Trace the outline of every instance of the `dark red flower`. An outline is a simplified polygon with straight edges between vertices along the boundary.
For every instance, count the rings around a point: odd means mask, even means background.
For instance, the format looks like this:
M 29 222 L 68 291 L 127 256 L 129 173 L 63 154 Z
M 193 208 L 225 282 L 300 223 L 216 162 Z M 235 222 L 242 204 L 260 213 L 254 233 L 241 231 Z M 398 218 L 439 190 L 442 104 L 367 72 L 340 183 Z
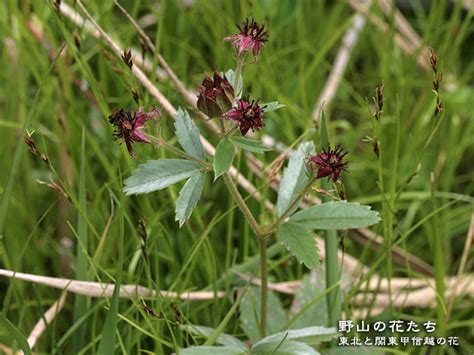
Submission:
M 210 117 L 220 117 L 223 113 L 227 111 L 232 107 L 232 103 L 234 96 L 234 91 L 232 86 L 225 76 L 222 77 L 215 71 L 213 78 L 206 76 L 200 86 L 197 104 L 198 109 Z
M 347 171 L 348 163 L 343 161 L 344 157 L 349 153 L 345 152 L 343 153 L 340 145 L 337 145 L 334 150 L 332 150 L 330 144 L 327 149 L 323 149 L 321 153 L 313 155 L 308 157 L 308 161 L 311 167 L 317 169 L 317 173 L 315 179 L 323 178 L 327 176 L 335 182 L 338 180 L 341 173 L 341 171 Z
M 250 101 L 243 99 L 237 99 L 237 106 L 233 108 L 222 116 L 227 119 L 235 122 L 238 127 L 244 136 L 251 128 L 253 132 L 260 129 L 264 126 L 264 119 L 263 121 L 264 111 L 264 107 L 259 105 L 257 101 Z
M 236 35 L 224 38 L 224 41 L 228 41 L 232 42 L 234 46 L 238 49 L 239 54 L 240 54 L 252 48 L 252 50 L 255 60 L 258 58 L 260 51 L 262 45 L 268 40 L 269 36 L 265 29 L 265 25 L 260 26 L 252 19 L 250 22 L 247 18 L 242 26 L 236 25 L 240 32 Z
M 132 112 L 121 109 L 114 110 L 109 117 L 109 122 L 116 128 L 112 138 L 115 140 L 123 139 L 131 156 L 134 156 L 133 151 L 132 143 L 137 142 L 150 143 L 150 140 L 141 130 L 147 120 L 161 114 L 155 107 L 149 112 L 144 112 L 141 106 L 138 111 L 132 116 Z

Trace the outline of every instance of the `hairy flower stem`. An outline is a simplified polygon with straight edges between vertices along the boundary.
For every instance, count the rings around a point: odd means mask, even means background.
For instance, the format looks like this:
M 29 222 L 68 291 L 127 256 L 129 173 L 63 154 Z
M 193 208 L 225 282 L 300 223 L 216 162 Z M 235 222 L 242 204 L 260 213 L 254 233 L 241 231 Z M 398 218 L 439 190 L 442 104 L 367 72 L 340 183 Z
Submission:
M 234 91 L 234 95 L 236 98 L 239 97 L 238 87 L 239 85 L 240 78 L 242 71 L 243 66 L 245 62 L 245 53 L 238 55 L 236 69 L 234 75 L 235 73 L 234 86 L 233 84 Z
M 260 321 L 259 326 L 260 334 L 261 339 L 266 336 L 266 324 L 267 320 L 268 300 L 268 280 L 267 257 L 267 238 L 259 238 L 260 257 L 261 279 L 261 288 Z
M 260 227 L 254 217 L 252 213 L 243 199 L 231 177 L 230 173 L 226 172 L 223 176 L 226 184 L 227 185 L 232 196 L 244 215 L 246 219 L 249 223 L 252 229 L 258 238 L 262 238 L 262 233 Z

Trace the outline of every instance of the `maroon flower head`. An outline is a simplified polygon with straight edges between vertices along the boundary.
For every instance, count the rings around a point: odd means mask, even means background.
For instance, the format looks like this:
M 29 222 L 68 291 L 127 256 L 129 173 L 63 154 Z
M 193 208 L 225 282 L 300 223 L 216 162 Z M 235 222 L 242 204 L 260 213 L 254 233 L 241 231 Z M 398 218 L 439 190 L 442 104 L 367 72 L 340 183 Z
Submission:
M 341 171 L 347 171 L 348 163 L 342 160 L 349 153 L 345 152 L 343 153 L 341 146 L 337 145 L 334 150 L 332 150 L 330 144 L 327 149 L 323 149 L 321 153 L 313 155 L 308 157 L 308 162 L 311 168 L 317 170 L 317 173 L 315 179 L 319 179 L 327 176 L 335 182 L 338 180 L 341 173 Z
M 132 157 L 134 156 L 133 151 L 132 143 L 137 142 L 150 143 L 150 139 L 145 136 L 141 129 L 144 125 L 146 121 L 153 117 L 157 116 L 161 114 L 155 107 L 149 112 L 144 112 L 141 106 L 138 111 L 132 116 L 132 113 L 128 110 L 126 111 L 122 109 L 114 110 L 109 117 L 109 122 L 116 128 L 112 138 L 115 140 L 123 139 L 127 147 L 128 152 Z
M 251 128 L 253 132 L 260 129 L 264 126 L 264 107 L 259 105 L 257 101 L 251 101 L 250 103 L 248 99 L 237 99 L 236 103 L 237 105 L 222 116 L 227 119 L 235 122 L 240 131 L 244 136 Z
M 234 96 L 234 92 L 232 86 L 225 76 L 222 77 L 215 71 L 213 78 L 206 76 L 200 86 L 199 91 L 197 105 L 198 109 L 210 117 L 220 117 L 223 113 L 227 111 L 232 107 L 232 103 Z
M 224 41 L 229 41 L 233 43 L 233 44 L 240 54 L 252 48 L 252 50 L 255 60 L 258 58 L 260 51 L 262 45 L 268 40 L 269 36 L 265 29 L 265 25 L 260 26 L 252 19 L 250 22 L 247 18 L 242 26 L 236 25 L 240 32 L 236 35 L 224 38 Z

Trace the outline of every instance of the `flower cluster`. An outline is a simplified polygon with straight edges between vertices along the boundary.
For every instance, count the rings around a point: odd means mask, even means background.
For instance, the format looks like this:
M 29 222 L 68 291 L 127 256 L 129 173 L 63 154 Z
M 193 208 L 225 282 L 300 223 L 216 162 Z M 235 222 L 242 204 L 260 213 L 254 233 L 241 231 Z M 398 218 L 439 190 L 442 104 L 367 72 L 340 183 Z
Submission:
M 315 178 L 316 179 L 327 177 L 335 182 L 338 180 L 342 171 L 347 171 L 348 163 L 344 161 L 344 157 L 349 153 L 343 152 L 341 146 L 337 145 L 333 150 L 330 145 L 325 149 L 323 148 L 321 153 L 309 156 L 308 161 L 309 167 L 317 171 Z
M 234 122 L 239 129 L 242 135 L 246 135 L 249 130 L 256 131 L 260 129 L 264 126 L 264 107 L 254 100 L 250 101 L 248 97 L 244 99 L 237 97 L 231 84 L 225 75 L 222 76 L 215 72 L 213 78 L 206 76 L 199 88 L 197 105 L 198 109 L 210 117 L 221 117 Z M 224 41 L 231 41 L 238 50 L 239 56 L 243 53 L 251 49 L 256 60 L 260 52 L 261 47 L 264 42 L 268 40 L 268 35 L 265 29 L 265 25 L 260 26 L 253 20 L 246 19 L 242 26 L 236 25 L 241 32 L 231 37 L 226 37 Z M 236 80 L 239 80 L 240 70 L 236 74 Z M 243 56 L 238 59 L 244 61 Z
M 133 114 L 128 110 L 127 111 L 122 109 L 114 110 L 109 117 L 109 122 L 115 127 L 115 131 L 113 135 L 115 141 L 121 139 L 125 142 L 128 151 L 131 156 L 134 156 L 133 151 L 132 143 L 137 142 L 150 143 L 150 140 L 141 130 L 146 122 L 151 118 L 162 114 L 155 108 L 148 112 L 145 112 L 141 106 L 138 111 Z
M 264 42 L 268 41 L 269 36 L 265 29 L 265 25 L 259 26 L 256 21 L 252 20 L 246 19 L 242 26 L 236 25 L 240 32 L 236 35 L 224 38 L 224 41 L 228 41 L 232 42 L 235 47 L 238 51 L 239 55 L 245 52 L 251 48 L 255 59 L 256 60 L 258 58 L 261 48 Z

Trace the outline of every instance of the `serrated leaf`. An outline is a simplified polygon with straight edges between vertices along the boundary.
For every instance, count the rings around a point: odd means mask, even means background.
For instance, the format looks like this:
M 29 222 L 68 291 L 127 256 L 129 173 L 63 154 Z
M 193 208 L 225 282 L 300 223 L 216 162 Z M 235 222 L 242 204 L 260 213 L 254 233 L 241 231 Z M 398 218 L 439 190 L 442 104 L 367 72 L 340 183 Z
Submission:
M 221 175 L 229 170 L 232 165 L 235 153 L 235 146 L 231 143 L 229 139 L 225 138 L 218 143 L 216 150 L 213 162 L 213 166 L 215 174 L 215 180 Z
M 282 243 L 297 259 L 301 263 L 310 269 L 316 269 L 320 264 L 319 252 L 314 235 L 306 228 L 290 222 L 286 222 L 280 226 L 277 233 L 278 238 Z
M 228 80 L 230 84 L 231 84 L 233 88 L 235 84 L 235 77 L 236 79 L 235 71 L 231 69 L 229 69 L 224 75 Z M 238 85 L 238 86 L 235 91 L 234 89 L 235 97 L 240 99 L 242 95 L 243 79 L 243 77 L 241 73 L 240 75 Z
M 181 324 L 180 328 L 194 335 L 203 337 L 207 338 L 213 333 L 215 329 L 210 327 L 204 326 Z M 248 350 L 247 349 L 246 345 L 241 341 L 233 336 L 228 334 L 221 334 L 216 338 L 215 342 L 220 345 L 231 346 L 242 349 L 244 351 Z
M 231 142 L 236 146 L 242 149 L 252 152 L 257 153 L 261 153 L 272 150 L 272 148 L 267 147 L 261 142 L 257 140 L 249 139 L 247 138 L 234 136 L 230 138 Z
M 261 302 L 260 295 L 260 288 L 255 287 L 251 287 L 244 296 L 240 304 L 240 319 L 241 327 L 247 335 L 253 342 L 260 338 L 259 333 L 259 328 L 260 306 Z M 286 313 L 281 304 L 279 299 L 273 292 L 269 291 L 268 294 L 268 307 L 267 330 L 270 333 L 279 332 L 286 323 L 287 319 Z
M 175 220 L 180 222 L 179 223 L 180 228 L 187 219 L 191 216 L 192 212 L 200 198 L 204 184 L 205 180 L 205 174 L 197 170 L 188 180 L 183 187 L 180 192 L 176 204 L 176 213 Z
M 272 343 L 286 341 L 291 341 L 291 340 L 305 343 L 309 345 L 314 346 L 320 344 L 321 342 L 328 341 L 338 336 L 339 334 L 335 328 L 329 328 L 316 326 L 297 329 L 293 329 L 271 335 L 264 338 L 258 341 L 254 346 L 260 345 L 266 343 Z
M 205 158 L 204 150 L 200 138 L 200 134 L 198 129 L 196 125 L 189 115 L 187 111 L 181 108 L 178 108 L 174 124 L 176 131 L 176 135 L 179 142 L 184 151 L 193 156 L 202 160 L 206 159 Z
M 277 355 L 316 355 L 321 354 L 307 344 L 301 342 L 291 341 L 285 341 L 256 344 L 252 347 L 250 354 L 253 355 L 266 355 L 270 354 Z
M 192 176 L 196 172 L 200 170 L 200 166 L 196 163 L 191 161 L 180 159 L 160 159 L 158 160 L 153 160 L 141 165 L 134 171 L 130 177 L 125 180 L 125 185 L 124 192 L 128 195 L 146 193 L 163 189 L 171 185 Z
M 370 206 L 361 205 L 357 203 L 350 203 L 342 201 L 324 203 L 307 208 L 293 215 L 290 219 L 290 221 L 304 227 L 322 230 L 333 230 L 359 228 L 365 227 L 379 222 L 380 218 L 378 212 L 372 211 Z
M 223 355 L 234 355 L 241 354 L 243 355 L 248 353 L 243 350 L 233 346 L 197 346 L 195 347 L 185 348 L 179 350 L 179 354 L 190 355 L 207 355 L 214 354 L 218 355 L 222 354 Z
M 285 105 L 281 104 L 277 101 L 273 101 L 275 102 L 263 103 L 259 105 L 264 108 L 263 109 L 263 110 L 265 113 L 275 111 L 283 107 L 285 107 Z
M 284 171 L 280 184 L 277 202 L 276 210 L 279 217 L 285 212 L 297 197 L 303 187 L 304 187 L 308 180 L 306 169 L 306 164 L 305 159 L 307 155 L 314 153 L 315 148 L 313 142 L 308 142 L 300 145 L 298 149 L 289 160 L 288 166 Z M 292 209 L 292 213 L 299 207 L 299 201 Z

